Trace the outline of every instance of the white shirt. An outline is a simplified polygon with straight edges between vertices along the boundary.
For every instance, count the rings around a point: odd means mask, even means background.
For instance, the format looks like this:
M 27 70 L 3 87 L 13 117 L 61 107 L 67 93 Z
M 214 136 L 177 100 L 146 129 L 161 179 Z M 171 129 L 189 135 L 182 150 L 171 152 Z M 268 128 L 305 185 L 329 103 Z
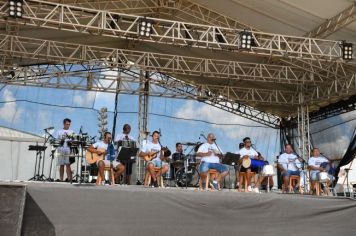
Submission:
M 127 136 L 129 140 L 133 140 L 134 142 L 134 138 L 128 134 L 121 133 L 123 134 L 118 134 L 115 139 L 115 141 L 127 140 L 126 136 Z
M 316 167 L 320 167 L 321 163 L 328 162 L 330 161 L 324 157 L 320 156 L 318 157 L 310 157 L 308 161 L 308 165 L 311 166 Z
M 71 140 L 67 137 L 74 134 L 74 131 L 69 129 L 68 130 L 62 129 L 57 131 L 54 137 L 59 140 L 64 140 L 64 144 L 58 148 L 58 152 L 62 153 L 63 154 L 70 154 L 70 148 L 68 146 L 67 141 Z
M 240 154 L 241 157 L 246 156 L 246 155 L 250 157 L 252 159 L 256 159 L 258 155 L 258 153 L 251 147 L 248 149 L 247 150 L 244 146 L 244 148 L 242 148 L 239 150 L 237 154 Z
M 299 170 L 298 169 L 296 165 L 296 161 L 298 158 L 295 154 L 291 153 L 290 154 L 286 153 L 284 153 L 279 156 L 278 163 L 282 165 L 285 170 L 295 171 Z
M 105 158 L 103 159 L 107 160 L 110 160 L 108 150 L 108 144 L 103 142 L 104 141 L 99 141 L 93 144 L 93 146 L 94 148 L 99 149 L 97 148 L 105 149 L 106 153 L 107 151 Z
M 210 151 L 213 153 L 209 156 L 202 157 L 201 162 L 214 163 L 220 163 L 220 159 L 219 158 L 216 154 L 220 153 L 219 149 L 218 148 L 215 143 L 211 144 L 207 143 L 205 143 L 201 145 L 198 150 L 198 153 L 206 153 Z
M 148 142 L 143 146 L 142 151 L 142 152 L 149 153 L 149 152 L 153 153 L 157 153 L 156 159 L 155 157 L 153 160 L 161 162 L 159 161 L 161 161 L 160 156 L 161 145 L 158 143 L 155 144 L 150 141 Z

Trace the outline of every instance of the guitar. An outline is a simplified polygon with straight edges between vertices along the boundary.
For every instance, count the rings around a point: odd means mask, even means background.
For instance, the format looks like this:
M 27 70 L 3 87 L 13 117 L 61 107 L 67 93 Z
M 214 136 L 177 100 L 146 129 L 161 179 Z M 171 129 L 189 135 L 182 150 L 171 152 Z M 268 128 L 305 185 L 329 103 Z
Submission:
M 163 148 L 159 151 L 151 153 L 143 157 L 144 160 L 147 161 L 147 162 L 152 160 L 157 157 L 157 154 L 161 151 L 165 152 L 164 153 L 163 158 L 161 154 L 161 158 L 160 156 L 161 160 L 164 158 L 169 157 L 171 153 L 170 150 L 166 147 L 161 147 Z
M 96 163 L 99 160 L 103 160 L 106 154 L 106 149 L 100 148 L 96 149 L 98 150 L 104 152 L 100 155 L 96 153 L 92 152 L 91 152 L 88 150 L 87 149 L 86 155 L 86 159 L 87 163 L 92 164 Z

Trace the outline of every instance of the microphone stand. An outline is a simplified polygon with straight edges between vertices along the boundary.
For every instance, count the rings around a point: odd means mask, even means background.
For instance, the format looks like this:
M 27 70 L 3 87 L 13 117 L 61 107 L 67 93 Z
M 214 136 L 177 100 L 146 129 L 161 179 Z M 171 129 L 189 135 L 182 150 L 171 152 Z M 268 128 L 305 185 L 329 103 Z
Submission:
M 51 156 L 50 154 L 51 160 L 49 174 L 48 178 L 46 180 L 51 182 L 54 180 L 51 178 L 52 168 L 54 158 L 54 154 L 56 150 L 56 148 L 52 149 L 54 150 L 51 149 Z M 45 129 L 45 131 L 49 136 L 49 138 L 55 139 L 52 134 L 49 133 L 47 129 Z
M 161 160 L 160 170 L 160 183 L 156 183 L 159 185 L 163 182 L 163 179 L 162 180 L 161 178 L 163 178 L 163 174 L 162 175 L 163 167 L 163 161 L 161 156 L 162 152 L 162 144 L 160 142 L 160 138 L 158 138 L 158 142 L 161 147 L 160 154 L 160 162 Z M 160 135 L 161 137 L 161 132 L 159 133 Z M 161 131 L 160 128 L 159 131 Z M 163 157 L 164 159 L 164 154 Z M 156 180 L 157 182 L 157 177 Z
M 45 151 L 44 149 L 43 154 L 42 166 L 41 177 L 40 175 L 38 180 L 41 181 L 45 181 L 49 178 L 46 178 L 45 174 L 44 176 L 44 171 L 45 155 Z M 50 134 L 49 133 L 47 129 L 44 129 L 45 133 L 45 136 L 43 145 L 44 147 L 47 143 L 50 137 L 50 136 L 54 137 Z M 49 134 L 48 138 L 46 135 L 46 134 Z
M 231 191 L 231 181 L 230 168 L 230 164 L 228 168 L 229 182 L 229 191 Z M 218 145 L 217 144 L 215 139 L 213 139 L 214 144 L 215 144 L 219 151 L 222 156 L 222 151 Z M 224 187 L 225 185 L 225 177 L 224 179 Z M 222 162 L 222 158 L 221 161 L 221 165 L 223 165 Z M 221 167 L 222 169 L 222 166 Z

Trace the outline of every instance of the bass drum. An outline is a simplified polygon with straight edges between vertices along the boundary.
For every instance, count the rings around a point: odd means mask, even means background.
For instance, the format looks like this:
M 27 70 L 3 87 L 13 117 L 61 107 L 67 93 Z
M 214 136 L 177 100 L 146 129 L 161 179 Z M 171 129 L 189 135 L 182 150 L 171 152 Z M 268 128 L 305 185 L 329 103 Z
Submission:
M 184 186 L 193 187 L 197 187 L 199 183 L 199 180 L 200 176 L 198 171 L 196 167 L 194 166 L 190 166 L 186 169 L 188 170 L 186 174 L 185 169 L 185 167 L 183 167 L 177 170 L 175 174 L 175 178 L 176 184 L 180 187 L 186 187 Z

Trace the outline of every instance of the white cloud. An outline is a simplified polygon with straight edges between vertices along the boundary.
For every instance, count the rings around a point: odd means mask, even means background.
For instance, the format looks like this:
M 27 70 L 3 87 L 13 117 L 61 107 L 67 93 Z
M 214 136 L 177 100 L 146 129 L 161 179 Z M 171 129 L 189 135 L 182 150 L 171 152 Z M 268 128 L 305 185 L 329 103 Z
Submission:
M 22 114 L 23 114 L 23 109 L 19 108 L 17 108 L 17 104 L 16 102 L 12 102 L 10 101 L 15 101 L 15 98 L 10 90 L 6 89 L 5 90 L 3 94 L 3 101 L 7 102 L 9 103 L 3 103 L 5 104 L 1 107 L 0 108 L 0 119 L 1 119 L 9 123 L 15 123 L 19 122 L 20 119 Z
M 207 104 L 199 103 L 199 106 L 195 106 L 196 102 L 192 101 L 187 101 L 185 105 L 180 108 L 175 114 L 175 116 L 181 118 L 190 119 L 203 120 L 212 123 L 216 123 L 209 125 L 213 128 L 218 128 L 224 131 L 225 135 L 229 138 L 236 139 L 236 138 L 240 139 L 244 136 L 248 136 L 253 137 L 251 132 L 253 128 L 251 127 L 243 127 L 246 126 L 255 126 L 259 124 L 239 116 L 214 107 Z M 218 125 L 220 124 L 231 124 L 229 125 Z
M 81 92 L 78 94 L 74 95 L 73 100 L 73 106 L 86 107 L 92 107 L 93 105 L 94 100 L 96 95 L 96 93 L 88 92 Z
M 38 111 L 38 117 L 37 115 L 38 120 L 38 124 L 39 124 L 43 127 L 47 127 L 53 124 L 50 123 L 52 122 L 50 118 L 50 113 L 44 110 L 40 110 L 42 111 Z
M 279 141 L 278 130 L 270 128 L 258 123 L 242 117 L 214 107 L 207 104 L 199 103 L 192 101 L 188 101 L 173 115 L 177 117 L 188 119 L 200 120 L 213 123 L 209 125 L 209 130 L 204 130 L 205 134 L 208 132 L 214 132 L 219 140 L 219 145 L 226 151 L 235 151 L 238 147 L 238 143 L 241 142 L 244 137 L 249 137 L 251 138 L 255 148 L 269 161 L 274 161 L 275 156 L 279 153 Z

